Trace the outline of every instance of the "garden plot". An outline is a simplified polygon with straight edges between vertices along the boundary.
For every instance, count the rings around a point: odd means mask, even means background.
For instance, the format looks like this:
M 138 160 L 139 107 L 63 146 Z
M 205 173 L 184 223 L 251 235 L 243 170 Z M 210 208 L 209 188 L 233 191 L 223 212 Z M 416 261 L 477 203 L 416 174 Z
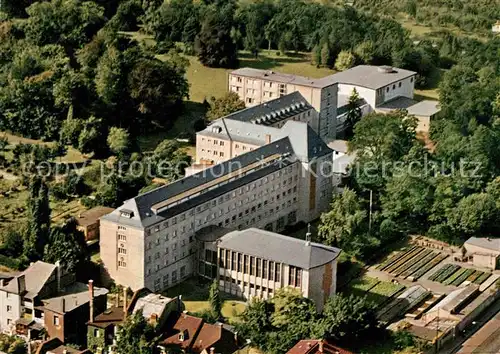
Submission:
M 380 321 L 384 323 L 388 323 L 392 322 L 395 318 L 402 315 L 416 306 L 430 296 L 430 292 L 420 285 L 416 285 L 408 289 L 396 298 L 381 309 L 377 312 L 377 317 Z
M 451 285 L 458 286 L 467 281 L 475 284 L 480 285 L 488 279 L 491 275 L 491 273 L 481 271 L 468 268 L 463 268 L 458 265 L 454 264 L 446 264 L 432 274 L 429 278 L 429 280 L 439 282 L 445 285 Z
M 381 306 L 405 289 L 403 285 L 379 280 L 368 276 L 363 276 L 350 283 L 348 287 L 344 292 L 344 294 L 366 297 L 368 301 L 373 303 L 377 306 Z

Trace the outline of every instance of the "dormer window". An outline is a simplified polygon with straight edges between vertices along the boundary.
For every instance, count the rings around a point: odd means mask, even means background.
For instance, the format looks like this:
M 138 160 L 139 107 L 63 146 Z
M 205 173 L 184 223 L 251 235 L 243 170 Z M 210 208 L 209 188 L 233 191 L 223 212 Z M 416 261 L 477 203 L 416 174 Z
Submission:
M 187 340 L 188 338 L 188 331 L 186 330 L 181 331 L 178 335 L 178 340 L 182 342 L 183 341 Z
M 121 217 L 132 218 L 134 215 L 133 211 L 126 209 L 121 209 L 120 212 Z

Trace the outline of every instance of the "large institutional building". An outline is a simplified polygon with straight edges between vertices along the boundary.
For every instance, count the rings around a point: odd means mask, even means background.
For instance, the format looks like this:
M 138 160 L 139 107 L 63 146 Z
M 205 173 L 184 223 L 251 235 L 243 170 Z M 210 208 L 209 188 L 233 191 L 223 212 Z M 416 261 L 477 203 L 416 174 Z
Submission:
M 317 133 L 325 140 L 333 140 L 344 128 L 345 117 L 348 100 L 354 88 L 358 93 L 361 99 L 360 105 L 364 113 L 369 113 L 389 102 L 396 100 L 403 99 L 404 103 L 395 107 L 405 109 L 417 103 L 413 101 L 416 72 L 390 67 L 382 67 L 366 65 L 361 65 L 320 79 L 316 79 L 264 70 L 248 68 L 237 69 L 229 74 L 228 87 L 230 91 L 236 92 L 249 108 L 260 105 L 298 91 L 316 111 L 310 124 Z
M 100 230 L 101 238 L 100 243 L 101 257 L 110 276 L 118 283 L 136 289 L 146 287 L 156 291 L 166 288 L 195 273 L 197 269 L 195 234 L 210 225 L 238 229 L 253 227 L 274 231 L 279 231 L 300 221 L 308 222 L 317 218 L 329 205 L 333 189 L 331 174 L 332 151 L 307 123 L 299 122 L 288 122 L 289 134 L 262 146 L 236 156 L 197 173 L 127 201 L 120 207 L 101 219 Z
M 196 136 L 196 163 L 187 170 L 187 177 L 126 201 L 123 205 L 101 219 L 100 230 L 101 257 L 110 276 L 119 284 L 138 289 L 145 287 L 156 291 L 164 289 L 196 273 L 211 278 L 220 276 L 217 263 L 217 246 L 204 250 L 204 244 L 216 241 L 232 230 L 256 228 L 272 232 L 280 232 L 288 226 L 317 219 L 328 207 L 338 178 L 333 178 L 333 159 L 338 156 L 328 145 L 343 128 L 348 100 L 354 88 L 359 92 L 361 107 L 364 113 L 411 106 L 416 73 L 407 70 L 385 67 L 360 66 L 320 79 L 313 79 L 248 68 L 233 71 L 229 76 L 229 90 L 237 93 L 245 101 L 247 108 L 214 121 Z M 228 285 L 234 281 L 223 274 L 221 288 L 249 297 L 256 295 L 257 283 L 254 288 Z M 273 234 L 263 232 L 258 235 L 261 239 L 280 240 Z M 282 261 L 284 267 L 299 267 L 303 273 L 309 268 Z M 276 288 L 265 286 L 264 296 Z M 267 256 L 257 254 L 252 256 L 264 260 Z M 268 262 L 280 255 L 268 255 Z M 301 286 L 304 294 L 308 294 L 309 290 Z M 245 250 L 232 250 L 245 255 Z M 281 276 L 288 278 L 286 271 Z M 286 281 L 278 286 L 287 286 Z

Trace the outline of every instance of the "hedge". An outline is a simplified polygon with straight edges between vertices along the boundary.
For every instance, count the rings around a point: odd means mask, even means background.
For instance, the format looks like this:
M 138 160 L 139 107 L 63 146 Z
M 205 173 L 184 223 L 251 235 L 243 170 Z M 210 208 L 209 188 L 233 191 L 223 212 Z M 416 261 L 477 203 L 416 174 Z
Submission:
M 21 263 L 19 260 L 8 257 L 0 254 L 0 265 L 2 265 L 8 268 L 15 270 L 19 270 L 21 267 Z

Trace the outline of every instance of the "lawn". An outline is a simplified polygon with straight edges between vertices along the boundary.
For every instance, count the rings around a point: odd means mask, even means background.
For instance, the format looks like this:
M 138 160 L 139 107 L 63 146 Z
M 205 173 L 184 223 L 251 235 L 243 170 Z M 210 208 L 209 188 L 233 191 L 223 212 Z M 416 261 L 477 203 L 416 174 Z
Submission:
M 174 297 L 181 295 L 187 311 L 194 313 L 209 309 L 208 297 L 209 297 L 208 289 L 211 283 L 210 281 L 200 278 L 190 278 L 175 286 L 166 290 L 164 293 L 166 297 Z M 222 312 L 223 316 L 229 319 L 229 321 L 237 321 L 237 316 L 243 312 L 246 306 L 241 300 L 221 292 L 221 296 L 224 301 Z

